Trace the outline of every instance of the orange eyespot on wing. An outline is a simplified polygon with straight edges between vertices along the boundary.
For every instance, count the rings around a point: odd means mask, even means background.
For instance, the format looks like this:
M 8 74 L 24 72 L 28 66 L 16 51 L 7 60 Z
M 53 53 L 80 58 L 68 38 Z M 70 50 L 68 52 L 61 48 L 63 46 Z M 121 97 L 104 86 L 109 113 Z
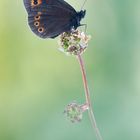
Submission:
M 37 14 L 34 18 L 35 20 L 39 20 L 40 18 L 39 14 L 38 16 Z
M 38 12 L 39 17 L 42 13 L 43 12 Z
M 42 0 L 31 0 L 31 6 L 35 7 L 36 6 L 40 5 L 42 2 Z
M 44 32 L 44 28 L 43 27 L 39 27 L 38 30 L 39 33 L 43 33 Z
M 38 27 L 40 24 L 37 20 L 35 23 L 34 21 L 34 26 Z

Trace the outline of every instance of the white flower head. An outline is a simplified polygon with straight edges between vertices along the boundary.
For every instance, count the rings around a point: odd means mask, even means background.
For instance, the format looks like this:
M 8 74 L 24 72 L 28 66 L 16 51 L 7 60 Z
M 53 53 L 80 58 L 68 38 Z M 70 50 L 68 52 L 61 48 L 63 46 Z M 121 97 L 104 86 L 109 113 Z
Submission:
M 60 38 L 59 43 L 61 47 L 60 46 L 59 50 L 65 52 L 66 54 L 77 55 L 81 54 L 85 51 L 88 46 L 88 41 L 89 41 L 91 37 L 88 35 L 87 35 L 83 32 L 82 32 L 79 30 L 78 29 L 76 30 L 73 29 L 71 32 L 65 32 L 60 35 Z

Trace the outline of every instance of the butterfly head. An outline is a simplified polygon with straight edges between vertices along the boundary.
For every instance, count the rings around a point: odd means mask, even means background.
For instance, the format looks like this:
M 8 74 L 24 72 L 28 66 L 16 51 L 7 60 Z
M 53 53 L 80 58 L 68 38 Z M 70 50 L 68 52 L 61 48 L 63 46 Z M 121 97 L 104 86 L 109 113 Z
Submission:
M 87 10 L 80 10 L 82 11 L 78 12 L 78 15 L 80 20 L 85 17 L 86 11 Z
M 82 10 L 79 12 L 77 12 L 76 21 L 76 23 L 74 27 L 75 27 L 75 29 L 79 26 L 81 26 L 80 22 L 83 17 L 84 19 L 86 12 L 86 10 Z

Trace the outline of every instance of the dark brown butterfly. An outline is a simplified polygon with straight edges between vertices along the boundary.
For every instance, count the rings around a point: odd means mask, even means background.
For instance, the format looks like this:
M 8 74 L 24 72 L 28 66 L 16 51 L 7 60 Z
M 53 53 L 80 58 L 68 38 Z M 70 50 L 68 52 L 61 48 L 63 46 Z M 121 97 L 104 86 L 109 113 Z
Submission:
M 79 26 L 81 26 L 80 22 L 82 18 L 84 18 L 86 11 L 84 10 L 79 11 L 81 12 L 76 12 L 76 11 L 73 7 L 63 0 L 24 0 L 24 4 L 26 8 L 28 15 L 28 22 L 31 29 L 35 34 L 42 38 L 54 38 L 64 32 L 71 32 L 72 28 L 75 29 Z

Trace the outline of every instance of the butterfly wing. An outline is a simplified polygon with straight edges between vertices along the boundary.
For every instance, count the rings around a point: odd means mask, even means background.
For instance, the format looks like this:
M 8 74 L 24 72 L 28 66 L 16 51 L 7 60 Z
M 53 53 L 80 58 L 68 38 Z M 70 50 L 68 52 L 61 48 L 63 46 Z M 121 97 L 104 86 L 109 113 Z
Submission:
M 33 10 L 39 7 L 43 7 L 41 6 L 46 7 L 48 5 L 53 5 L 58 6 L 65 9 L 69 10 L 71 12 L 76 12 L 74 8 L 69 4 L 63 0 L 23 0 L 24 2 L 25 7 L 27 11 L 28 12 L 35 11 Z
M 29 25 L 33 32 L 37 35 L 42 38 L 53 38 L 65 31 L 70 31 L 71 26 L 70 23 L 71 19 L 76 15 L 76 12 L 73 7 L 69 5 L 69 4 L 62 0 L 24 0 L 24 4 L 27 10 L 28 14 L 28 19 Z

